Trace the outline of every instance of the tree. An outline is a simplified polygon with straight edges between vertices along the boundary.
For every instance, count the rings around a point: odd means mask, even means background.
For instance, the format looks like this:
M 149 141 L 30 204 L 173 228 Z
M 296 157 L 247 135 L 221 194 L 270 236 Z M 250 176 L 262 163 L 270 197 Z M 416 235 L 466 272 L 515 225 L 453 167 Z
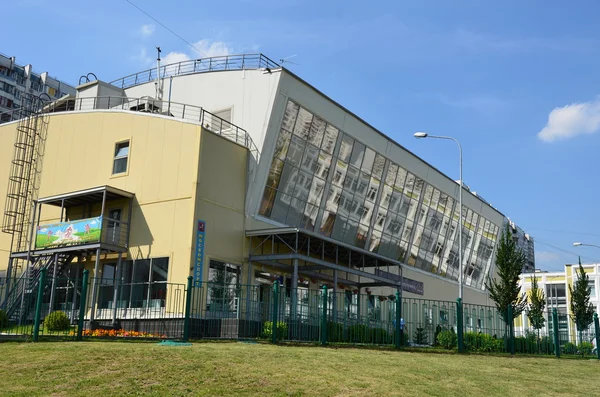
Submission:
M 520 278 L 525 260 L 525 255 L 512 239 L 512 234 L 509 229 L 508 224 L 502 234 L 496 257 L 497 278 L 493 279 L 488 275 L 485 285 L 501 316 L 507 325 L 510 323 L 524 311 L 527 306 L 527 300 L 519 285 Z M 512 318 L 508 318 L 508 311 L 507 309 L 510 304 L 512 307 Z
M 529 305 L 527 315 L 530 321 L 533 328 L 537 331 L 539 340 L 539 335 L 540 329 L 544 327 L 545 321 L 544 315 L 544 311 L 546 303 L 546 299 L 543 290 L 538 287 L 537 277 L 535 275 L 532 280 L 532 286 L 530 292 L 529 301 Z
M 594 307 L 590 302 L 591 288 L 589 284 L 589 276 L 586 274 L 579 257 L 579 267 L 576 272 L 578 278 L 574 281 L 573 286 L 569 285 L 569 289 L 571 297 L 570 307 L 571 311 L 571 316 L 575 323 L 577 330 L 579 333 L 579 340 L 582 341 L 581 337 L 581 333 L 588 328 L 593 321 Z

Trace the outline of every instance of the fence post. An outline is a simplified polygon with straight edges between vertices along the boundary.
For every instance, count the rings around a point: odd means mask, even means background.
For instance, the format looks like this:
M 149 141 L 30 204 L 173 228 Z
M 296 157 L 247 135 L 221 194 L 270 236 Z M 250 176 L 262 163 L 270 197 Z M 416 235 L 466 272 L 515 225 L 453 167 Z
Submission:
M 83 270 L 82 287 L 78 322 L 77 335 L 77 340 L 80 341 L 82 340 L 84 323 L 84 319 L 86 310 L 87 302 L 87 292 L 88 286 L 89 270 Z
M 184 329 L 183 338 L 184 342 L 188 342 L 190 333 L 190 316 L 191 306 L 192 284 L 193 276 L 188 276 L 187 281 L 187 289 L 185 306 Z
M 598 315 L 597 313 L 594 313 L 594 317 L 595 337 L 595 345 L 597 357 L 600 361 L 600 350 L 598 347 L 598 342 L 600 339 L 600 326 L 599 322 Z
M 399 291 L 396 291 L 396 312 L 395 335 L 395 347 L 400 350 L 401 346 L 402 336 L 403 331 L 401 321 L 402 323 L 401 302 L 401 296 Z
M 560 341 L 558 331 L 559 330 L 558 323 L 558 318 L 557 309 L 553 308 L 552 312 L 553 328 L 553 335 L 555 350 L 555 354 L 557 358 L 560 358 Z
M 322 306 L 321 329 L 321 343 L 323 346 L 327 344 L 327 338 L 328 340 L 327 331 L 327 303 L 328 293 L 327 286 L 323 284 L 322 289 L 322 297 L 321 295 L 322 302 Z
M 36 303 L 35 317 L 34 320 L 33 341 L 36 342 L 38 341 L 40 325 L 42 304 L 43 299 L 46 276 L 47 269 L 43 268 L 40 275 L 38 287 L 38 291 Z
M 275 279 L 273 290 L 273 301 L 272 324 L 272 334 L 271 339 L 272 343 L 277 343 L 278 335 L 278 314 L 279 306 L 278 302 L 279 298 L 279 281 Z
M 463 322 L 464 321 L 462 299 L 458 297 L 457 302 L 457 338 L 458 352 L 460 353 L 464 352 L 464 340 L 463 335 L 464 331 Z
M 515 355 L 515 347 L 514 328 L 514 324 L 513 311 L 512 304 L 509 304 L 507 308 L 507 322 L 509 333 L 509 351 L 511 355 Z

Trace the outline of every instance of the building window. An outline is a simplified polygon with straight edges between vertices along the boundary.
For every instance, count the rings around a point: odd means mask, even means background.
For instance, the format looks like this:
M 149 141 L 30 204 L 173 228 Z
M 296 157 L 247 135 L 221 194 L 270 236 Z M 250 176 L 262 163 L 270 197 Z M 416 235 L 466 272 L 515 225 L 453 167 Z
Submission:
M 113 167 L 113 174 L 118 174 L 126 172 L 128 167 L 129 145 L 130 145 L 129 140 L 124 142 L 120 142 L 115 145 L 115 151 Z
M 208 289 L 207 306 L 206 310 L 210 312 L 218 312 L 220 316 L 225 315 L 230 312 L 232 316 L 237 312 L 238 304 L 238 298 L 240 287 L 240 266 L 211 259 L 209 268 Z
M 108 263 L 103 265 L 103 271 L 99 290 L 98 309 L 112 309 L 115 290 L 117 288 L 117 309 L 135 308 L 154 309 L 164 308 L 166 299 L 169 258 L 164 257 L 122 262 L 121 269 L 118 269 L 116 263 Z

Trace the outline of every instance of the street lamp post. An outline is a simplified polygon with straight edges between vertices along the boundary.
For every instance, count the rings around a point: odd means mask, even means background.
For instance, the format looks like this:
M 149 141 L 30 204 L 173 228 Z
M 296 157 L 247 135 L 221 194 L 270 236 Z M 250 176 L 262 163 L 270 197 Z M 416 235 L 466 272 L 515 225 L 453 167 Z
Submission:
M 463 171 L 462 151 L 462 147 L 459 141 L 453 137 L 443 136 L 438 136 L 430 135 L 425 132 L 415 132 L 414 137 L 418 139 L 429 138 L 443 139 L 455 141 L 458 146 L 459 150 L 460 167 L 460 171 L 459 208 L 459 228 L 458 226 L 459 234 L 459 297 L 462 302 L 463 294 L 463 262 L 462 258 L 463 254 L 462 237 L 463 218 L 462 211 L 463 180 L 462 169 Z
M 598 245 L 592 244 L 588 244 L 579 242 L 575 242 L 574 241 L 573 246 L 579 247 L 577 246 L 586 246 L 595 247 L 600 249 L 600 246 Z

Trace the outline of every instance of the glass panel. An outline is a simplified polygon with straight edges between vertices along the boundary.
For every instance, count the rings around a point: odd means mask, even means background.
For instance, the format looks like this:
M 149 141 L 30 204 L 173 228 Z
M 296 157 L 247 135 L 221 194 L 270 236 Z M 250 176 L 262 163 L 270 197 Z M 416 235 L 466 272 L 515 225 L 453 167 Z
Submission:
M 298 114 L 299 106 L 292 101 L 288 101 L 284 115 L 282 127 L 291 133 L 293 130 L 297 115 Z
M 291 196 L 278 192 L 272 208 L 271 215 L 271 219 L 272 219 L 278 222 L 284 223 L 287 216 L 288 209 L 291 202 Z
M 279 190 L 289 195 L 293 194 L 293 189 L 294 189 L 298 174 L 298 169 L 288 164 L 285 164 L 282 175 L 281 174 L 279 185 Z
M 338 158 L 347 163 L 349 162 L 352 151 L 354 140 L 347 135 L 344 135 L 343 138 L 338 156 Z
M 317 168 L 315 172 L 315 175 L 323 179 L 327 179 L 331 165 L 332 156 L 323 151 L 320 152 Z
M 384 166 L 386 161 L 384 157 L 378 154 L 375 158 L 375 160 L 373 168 L 373 176 L 378 179 L 381 179 L 383 175 Z
M 394 164 L 395 163 L 390 163 L 387 171 L 385 181 L 386 179 L 386 184 L 390 186 L 394 186 L 395 181 L 398 171 L 398 165 Z
M 399 167 L 398 170 L 398 174 L 394 186 L 401 191 L 404 189 L 405 182 L 407 174 L 407 171 L 405 170 L 401 167 Z
M 338 160 L 337 163 L 336 169 L 332 179 L 332 184 L 336 186 L 342 187 L 344 185 L 345 181 L 345 177 L 347 172 L 347 168 L 348 166 L 344 163 Z
M 325 136 L 322 143 L 322 149 L 326 152 L 330 154 L 332 154 L 334 149 L 338 134 L 338 130 L 334 127 L 330 125 L 327 125 L 325 132 Z
M 300 166 L 304 151 L 305 145 L 305 141 L 295 136 L 292 138 L 290 146 L 287 155 L 287 162 L 297 167 Z
M 312 144 L 320 147 L 322 142 L 325 131 L 326 126 L 326 122 L 318 116 L 314 116 L 308 137 L 308 141 Z
M 362 170 L 368 173 L 371 173 L 373 166 L 373 165 L 375 158 L 375 153 L 372 149 L 368 148 L 366 148 L 366 153 L 365 151 L 364 159 L 362 165 Z
M 365 151 L 365 147 L 362 143 L 358 142 L 355 141 L 354 147 L 352 151 L 351 159 L 350 160 L 350 164 L 358 168 L 360 168 L 364 155 Z
M 295 199 L 299 199 L 305 202 L 308 198 L 309 192 L 312 180 L 312 175 L 301 171 L 298 174 L 297 181 L 292 197 Z
M 124 158 L 119 158 L 114 160 L 113 173 L 114 174 L 123 173 L 127 171 L 127 166 L 128 158 L 126 157 Z
M 266 186 L 271 187 L 276 189 L 279 185 L 281 173 L 283 170 L 284 163 L 280 160 L 274 159 L 271 167 L 269 173 Z
M 150 271 L 150 260 L 136 260 L 134 264 L 134 269 L 133 273 L 131 297 L 131 307 L 138 308 L 146 306 L 147 302 Z
M 325 184 L 325 181 L 315 176 L 312 181 L 308 197 L 308 203 L 319 205 L 322 197 Z
M 270 217 L 272 209 L 276 194 L 276 190 L 267 187 L 264 192 L 259 211 L 259 214 L 266 217 Z
M 274 155 L 274 157 L 281 160 L 285 160 L 292 134 L 289 131 L 281 130 L 277 140 Z
M 315 146 L 308 144 L 306 148 L 301 168 L 306 171 L 312 173 L 316 171 L 318 163 L 319 154 L 320 150 Z
M 308 135 L 312 121 L 313 117 L 312 113 L 309 112 L 303 108 L 300 108 L 298 115 L 297 121 L 295 125 L 293 133 L 297 136 L 301 137 L 302 139 L 306 140 L 308 139 Z

